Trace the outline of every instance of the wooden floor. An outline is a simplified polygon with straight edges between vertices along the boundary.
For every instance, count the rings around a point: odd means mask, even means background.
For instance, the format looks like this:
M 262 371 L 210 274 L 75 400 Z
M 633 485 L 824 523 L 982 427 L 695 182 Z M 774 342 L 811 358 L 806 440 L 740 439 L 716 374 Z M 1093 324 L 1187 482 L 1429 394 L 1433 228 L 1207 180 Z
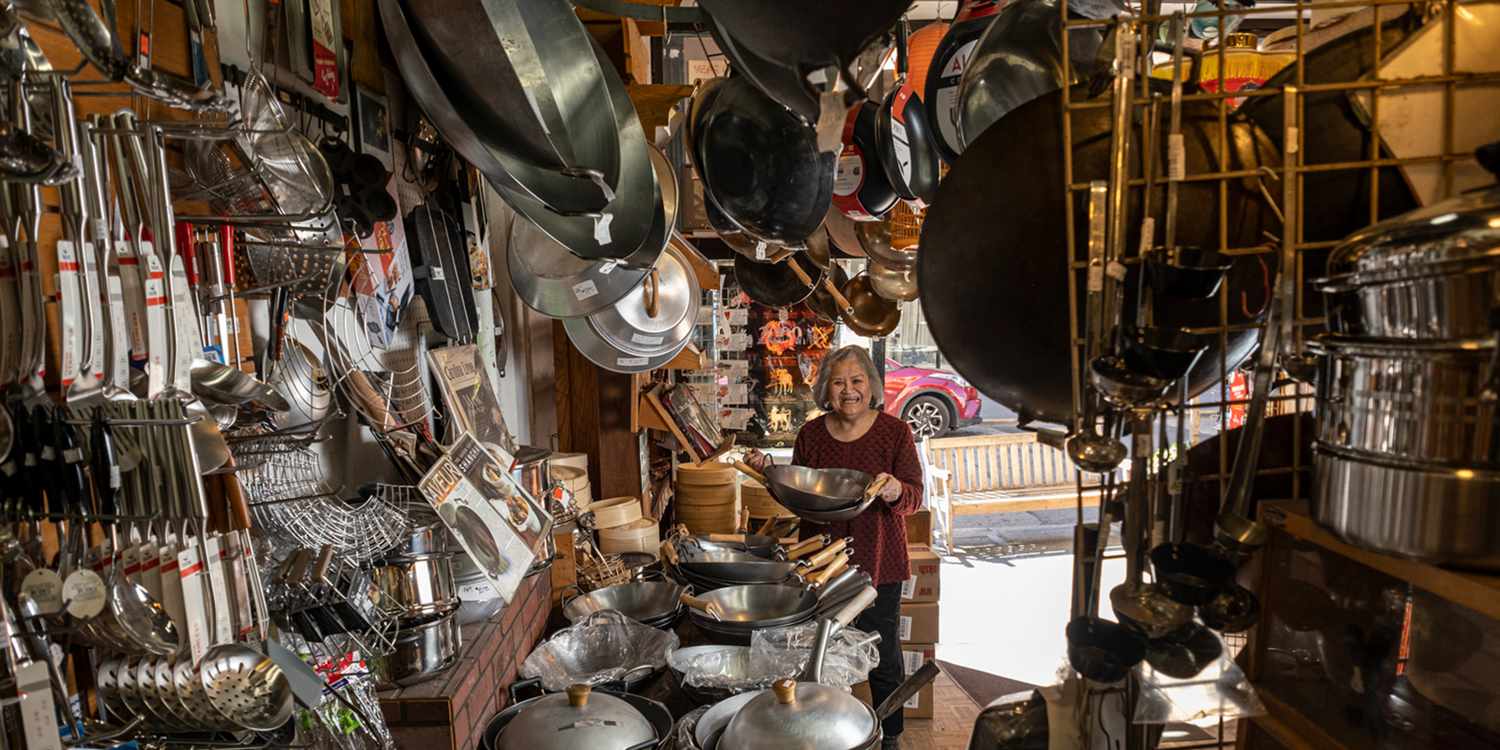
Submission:
M 973 725 L 980 708 L 944 673 L 940 673 L 934 682 L 935 717 L 929 720 L 907 719 L 902 737 L 901 748 L 908 750 L 967 750 Z

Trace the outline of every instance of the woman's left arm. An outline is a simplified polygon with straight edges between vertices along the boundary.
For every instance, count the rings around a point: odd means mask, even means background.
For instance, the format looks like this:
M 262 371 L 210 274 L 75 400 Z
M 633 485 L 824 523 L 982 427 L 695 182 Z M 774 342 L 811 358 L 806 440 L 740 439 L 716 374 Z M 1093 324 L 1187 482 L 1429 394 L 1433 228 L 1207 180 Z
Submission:
M 889 474 L 901 483 L 901 495 L 888 505 L 896 515 L 909 515 L 921 508 L 923 499 L 923 471 L 914 441 L 908 428 L 902 430 Z

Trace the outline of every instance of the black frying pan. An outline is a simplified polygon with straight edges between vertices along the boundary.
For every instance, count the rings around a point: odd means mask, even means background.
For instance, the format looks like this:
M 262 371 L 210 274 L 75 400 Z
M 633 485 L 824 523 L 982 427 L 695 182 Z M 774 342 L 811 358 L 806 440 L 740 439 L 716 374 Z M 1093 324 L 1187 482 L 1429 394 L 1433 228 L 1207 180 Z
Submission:
M 798 244 L 818 227 L 832 199 L 834 155 L 818 152 L 816 131 L 741 76 L 718 83 L 712 95 L 696 108 L 692 131 L 695 137 L 696 166 L 707 196 L 736 224 L 763 240 Z
M 1023 418 L 1068 424 L 1072 416 L 1067 250 L 1061 152 L 1061 91 L 1047 93 L 1013 110 L 974 141 L 942 183 L 922 229 L 921 246 L 943 251 L 917 253 L 922 306 L 935 341 L 955 368 L 985 394 L 1016 410 Z M 1258 318 L 1269 298 L 1276 255 L 1238 256 L 1228 274 L 1229 324 L 1245 323 Z M 1228 238 L 1231 248 L 1264 244 L 1263 231 L 1278 232 L 1280 223 L 1253 183 L 1239 181 L 1228 183 Z M 1075 111 L 1073 122 L 1074 181 L 1108 179 L 1109 108 Z M 1187 181 L 1180 188 L 1178 243 L 1218 246 L 1217 184 Z M 1212 103 L 1188 102 L 1182 116 L 1188 174 L 1215 172 L 1217 115 Z M 1267 136 L 1241 117 L 1230 116 L 1228 170 L 1279 165 L 1276 152 Z M 1155 325 L 1177 328 L 1219 324 L 1218 298 L 1156 305 Z M 1191 396 L 1222 380 L 1220 340 L 1212 336 L 1211 347 L 1187 377 Z M 1231 369 L 1245 360 L 1256 345 L 1255 330 L 1230 333 L 1223 355 Z M 1086 193 L 1074 193 L 1074 222 L 1080 260 L 1088 237 Z M 1132 323 L 1139 269 L 1133 265 L 1127 278 L 1126 323 Z M 1166 174 L 1166 137 L 1156 137 L 1157 176 Z M 1127 227 L 1140 227 L 1139 192 L 1135 190 L 1126 221 Z M 1074 98 L 1083 97 L 1082 87 L 1074 87 Z
M 876 134 L 877 120 L 881 118 L 881 106 L 869 101 L 862 101 L 848 112 L 844 133 L 844 146 L 837 162 L 832 199 L 835 205 L 847 215 L 858 220 L 866 220 L 883 216 L 894 206 L 898 196 L 881 162 Z
M 405 230 L 408 238 L 415 289 L 422 296 L 435 327 L 448 338 L 463 341 L 471 341 L 477 328 L 467 246 L 461 227 L 444 211 L 428 203 L 415 207 L 405 218 Z
M 889 183 L 902 199 L 930 202 L 935 195 L 939 179 L 939 159 L 933 140 L 934 136 L 927 121 L 925 109 L 911 86 L 907 84 L 891 92 L 884 101 L 876 125 L 877 150 Z

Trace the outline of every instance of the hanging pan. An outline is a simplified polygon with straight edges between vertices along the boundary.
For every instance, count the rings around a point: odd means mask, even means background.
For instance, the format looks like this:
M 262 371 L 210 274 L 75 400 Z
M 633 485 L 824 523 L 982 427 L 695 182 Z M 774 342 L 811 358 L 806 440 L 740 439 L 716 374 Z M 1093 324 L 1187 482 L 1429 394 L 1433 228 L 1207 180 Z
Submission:
M 900 323 L 901 313 L 899 305 L 893 300 L 884 298 L 875 292 L 870 276 L 866 273 L 861 273 L 849 281 L 841 290 L 849 305 L 841 313 L 842 321 L 860 335 L 870 338 L 882 337 L 894 332 Z
M 916 79 L 908 75 L 908 62 L 906 28 L 903 22 L 897 26 L 897 69 L 898 83 L 884 99 L 876 123 L 877 150 L 888 181 L 900 198 L 927 202 L 934 197 L 939 177 L 939 160 L 933 134 L 923 106 L 912 83 Z
M 910 301 L 918 298 L 919 292 L 915 269 L 897 270 L 871 258 L 867 265 L 867 271 L 873 291 L 879 296 L 892 301 Z
M 659 259 L 651 274 L 613 305 L 591 315 L 564 319 L 564 328 L 571 342 L 588 359 L 606 370 L 628 374 L 648 371 L 661 367 L 681 352 L 691 338 L 695 324 L 700 290 L 697 279 L 685 254 L 674 242 Z
M 835 290 L 841 290 L 847 285 L 849 278 L 841 264 L 833 263 L 827 275 L 825 283 L 818 286 L 805 301 L 808 308 L 821 319 L 836 324 L 840 319 L 843 306 L 831 292 Z
M 1063 184 L 1062 163 L 1051 155 L 1060 150 L 1060 90 L 1026 103 L 986 130 L 944 180 L 923 224 L 921 245 L 943 250 L 916 254 L 922 306 L 930 331 L 957 371 L 987 395 L 1017 411 L 1024 420 L 1071 423 L 1072 407 L 1066 214 L 1063 193 L 1036 187 Z M 1258 320 L 1269 296 L 1268 281 L 1276 272 L 1274 255 L 1236 255 L 1223 291 L 1229 299 L 1184 300 L 1154 309 L 1154 325 L 1177 329 L 1219 325 L 1220 302 L 1227 302 L 1230 329 L 1225 350 L 1220 337 L 1210 337 L 1209 347 L 1187 376 L 1190 397 L 1222 380 L 1221 359 L 1232 370 L 1245 360 L 1255 345 L 1256 330 L 1235 328 Z M 1217 152 L 1218 111 L 1211 103 L 1185 102 L 1182 113 L 1185 166 L 1189 175 L 1217 171 L 1222 157 L 1225 170 L 1252 170 L 1280 165 L 1277 153 L 1264 133 L 1237 114 L 1228 117 L 1229 152 Z M 1229 226 L 1223 228 L 1230 247 L 1251 247 L 1265 243 L 1265 232 L 1280 232 L 1280 222 L 1252 181 L 1226 181 Z M 1074 183 L 1107 178 L 1110 147 L 1109 110 L 1091 109 L 1072 113 Z M 1178 242 L 1184 245 L 1218 246 L 1218 182 L 1189 180 L 1179 186 Z M 1087 193 L 1074 195 L 1075 237 L 1087 237 Z M 1133 325 L 1138 267 L 1131 267 L 1126 281 L 1125 323 Z M 1166 138 L 1153 138 L 1157 175 L 1166 174 Z M 1139 191 L 1131 194 L 1125 226 L 1140 226 Z M 1138 161 L 1139 141 L 1134 139 L 1132 161 Z
M 881 107 L 870 101 L 862 101 L 850 109 L 846 117 L 843 138 L 843 148 L 836 163 L 832 202 L 847 216 L 857 221 L 868 221 L 885 215 L 897 201 L 897 195 L 880 160 L 876 134 L 877 122 L 882 117 Z
M 836 206 L 830 206 L 823 222 L 823 226 L 828 235 L 831 245 L 847 255 L 853 257 L 862 257 L 866 254 L 859 237 L 856 223 L 843 214 Z
M 818 102 L 817 90 L 807 80 L 808 75 L 837 65 L 846 84 L 854 80 L 847 68 L 876 38 L 890 30 L 910 4 L 910 0 L 826 0 L 812 4 L 795 0 L 763 0 L 749 4 L 738 0 L 709 0 L 700 4 L 711 20 L 717 39 L 726 40 L 743 54 L 781 63 L 800 84 L 801 94 L 791 91 L 767 91 L 777 96 L 782 106 L 796 110 L 808 122 L 817 121 L 817 107 L 808 112 L 807 101 Z M 853 88 L 846 95 L 849 101 L 864 98 L 864 91 Z
M 745 294 L 759 304 L 775 308 L 792 306 L 804 301 L 812 294 L 816 285 L 821 282 L 823 272 L 815 268 L 810 271 L 794 258 L 789 256 L 778 262 L 758 262 L 744 255 L 737 255 L 734 262 L 735 276 Z M 813 283 L 805 282 L 793 268 L 794 262 Z
M 743 78 L 735 77 L 719 83 L 697 112 L 693 125 L 695 162 L 707 199 L 713 201 L 733 222 L 762 240 L 800 243 L 818 227 L 833 197 L 833 155 L 819 152 L 815 131 Z

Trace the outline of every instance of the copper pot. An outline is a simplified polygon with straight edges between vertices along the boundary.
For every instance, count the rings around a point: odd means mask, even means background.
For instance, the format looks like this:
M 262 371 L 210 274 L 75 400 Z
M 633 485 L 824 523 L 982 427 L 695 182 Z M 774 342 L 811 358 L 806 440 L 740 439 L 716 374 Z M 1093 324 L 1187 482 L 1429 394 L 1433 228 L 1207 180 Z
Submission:
M 849 281 L 841 291 L 850 304 L 841 312 L 841 316 L 846 325 L 862 336 L 869 337 L 881 337 L 891 334 L 900 322 L 900 310 L 897 302 L 882 297 L 875 292 L 868 274 L 862 273 Z

